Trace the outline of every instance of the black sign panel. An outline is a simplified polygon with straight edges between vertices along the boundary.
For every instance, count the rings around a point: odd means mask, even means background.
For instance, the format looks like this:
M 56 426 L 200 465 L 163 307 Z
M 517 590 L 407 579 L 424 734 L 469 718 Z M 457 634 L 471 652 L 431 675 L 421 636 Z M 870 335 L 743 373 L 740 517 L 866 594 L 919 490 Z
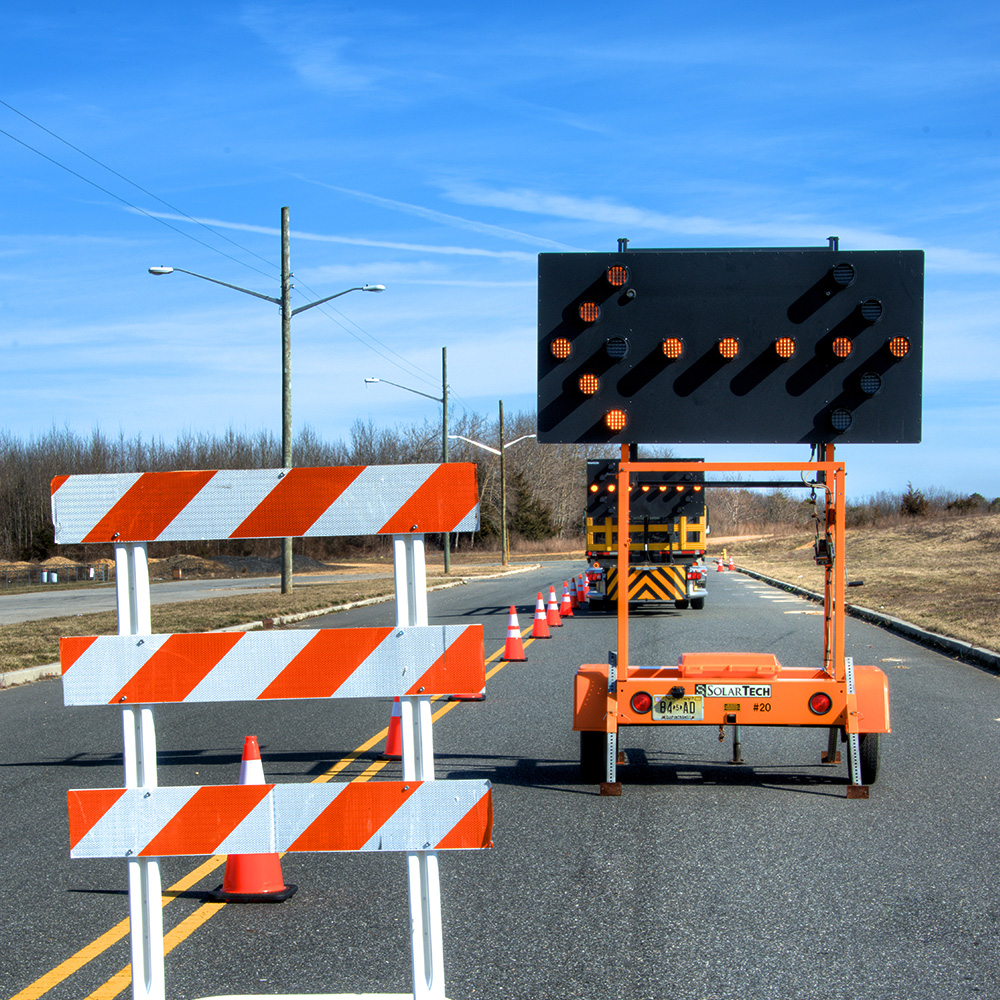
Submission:
M 703 517 L 705 509 L 704 488 L 704 473 L 700 471 L 645 471 L 631 474 L 632 481 L 629 497 L 631 523 L 640 523 L 644 517 L 666 522 L 684 515 L 691 520 Z M 617 476 L 619 464 L 618 459 L 592 459 L 587 461 L 587 516 L 594 519 L 617 518 Z M 670 458 L 671 462 L 699 462 L 703 459 L 678 459 Z M 643 461 L 659 461 L 644 457 Z
M 924 256 L 922 251 L 753 250 L 665 250 L 539 255 L 538 440 L 544 442 L 627 443 L 899 443 L 920 441 Z

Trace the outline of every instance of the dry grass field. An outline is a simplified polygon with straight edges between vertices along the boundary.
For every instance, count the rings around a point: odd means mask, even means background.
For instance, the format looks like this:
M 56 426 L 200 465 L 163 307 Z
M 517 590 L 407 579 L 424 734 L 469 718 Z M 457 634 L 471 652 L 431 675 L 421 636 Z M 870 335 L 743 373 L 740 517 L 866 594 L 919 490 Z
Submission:
M 1000 514 L 932 520 L 920 518 L 893 527 L 848 529 L 846 540 L 846 564 L 848 580 L 864 580 L 864 586 L 848 590 L 848 602 L 896 617 L 949 637 L 967 641 L 995 651 L 1000 650 Z M 802 533 L 712 542 L 709 552 L 711 557 L 720 556 L 723 545 L 738 565 L 822 594 L 824 575 L 813 559 L 813 534 Z

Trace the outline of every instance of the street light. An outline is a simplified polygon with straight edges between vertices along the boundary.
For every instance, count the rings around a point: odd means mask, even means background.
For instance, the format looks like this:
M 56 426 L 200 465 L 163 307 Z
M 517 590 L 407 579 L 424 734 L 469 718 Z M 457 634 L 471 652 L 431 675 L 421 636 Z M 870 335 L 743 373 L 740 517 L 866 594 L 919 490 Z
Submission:
M 538 437 L 535 433 L 524 435 L 508 443 L 504 443 L 504 427 L 503 404 L 501 399 L 499 403 L 499 420 L 500 450 L 460 435 L 450 435 L 450 437 L 461 440 L 487 451 L 500 456 L 501 486 L 501 536 L 502 566 L 506 567 L 509 562 L 509 541 L 507 529 L 506 510 L 506 492 L 505 453 L 508 448 L 524 440 Z
M 306 310 L 322 304 L 353 291 L 382 292 L 386 287 L 380 284 L 356 286 L 293 309 L 291 305 L 291 280 L 289 242 L 289 210 L 285 206 L 281 210 L 281 294 L 278 298 L 181 268 L 158 266 L 147 268 L 151 275 L 167 275 L 176 271 L 197 277 L 276 304 L 280 307 L 282 326 L 282 460 L 283 468 L 292 468 L 291 397 L 291 317 Z M 281 593 L 287 594 L 292 592 L 292 538 L 283 538 L 282 544 Z
M 442 397 L 436 397 L 429 394 L 388 380 L 375 377 L 364 378 L 365 384 L 384 383 L 422 396 L 442 404 L 443 408 L 442 427 L 442 462 L 447 463 L 449 458 L 448 441 L 448 395 L 447 372 L 447 347 L 442 347 Z M 443 537 L 444 572 L 449 575 L 451 562 L 450 557 L 450 533 L 446 531 Z

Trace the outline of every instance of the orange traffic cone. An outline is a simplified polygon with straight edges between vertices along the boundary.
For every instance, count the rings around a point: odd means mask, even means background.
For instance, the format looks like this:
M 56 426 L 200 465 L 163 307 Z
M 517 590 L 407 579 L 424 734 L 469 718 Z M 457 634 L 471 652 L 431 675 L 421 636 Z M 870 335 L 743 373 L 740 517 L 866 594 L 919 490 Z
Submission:
M 559 609 L 560 617 L 573 617 L 573 610 L 570 595 L 568 582 L 564 581 L 562 600 Z
M 717 567 L 717 572 L 723 572 L 724 570 L 723 562 L 721 558 L 718 560 Z
M 515 607 L 511 605 L 510 609 L 504 655 L 503 660 L 508 661 L 527 661 L 523 646 Z
M 537 596 L 537 600 L 531 634 L 532 638 L 538 639 L 551 638 L 551 635 L 548 624 L 543 596 L 540 591 Z
M 735 566 L 734 557 L 730 556 L 729 562 L 728 566 L 729 570 L 735 570 Z
M 282 876 L 279 855 L 275 853 L 259 854 L 228 855 L 223 884 L 208 895 L 216 902 L 243 903 L 268 903 L 281 902 L 291 897 L 297 889 L 297 885 L 286 885 Z M 244 745 L 240 773 L 239 784 L 265 784 L 259 748 L 256 736 L 246 736 Z
M 401 705 L 400 700 L 397 696 L 393 702 L 384 752 L 379 755 L 384 760 L 402 760 L 401 715 Z
M 589 588 L 586 574 L 580 574 L 577 579 L 577 593 L 578 601 L 581 605 L 589 603 Z
M 547 609 L 547 623 L 549 627 L 561 627 L 562 623 L 554 586 L 550 586 L 549 599 Z
M 589 576 L 587 573 L 583 573 L 580 578 L 583 583 L 583 596 L 585 602 L 589 603 L 589 590 L 590 592 Z
M 577 592 L 576 578 L 571 576 L 569 583 L 569 594 L 571 606 L 574 610 L 579 606 L 579 600 Z

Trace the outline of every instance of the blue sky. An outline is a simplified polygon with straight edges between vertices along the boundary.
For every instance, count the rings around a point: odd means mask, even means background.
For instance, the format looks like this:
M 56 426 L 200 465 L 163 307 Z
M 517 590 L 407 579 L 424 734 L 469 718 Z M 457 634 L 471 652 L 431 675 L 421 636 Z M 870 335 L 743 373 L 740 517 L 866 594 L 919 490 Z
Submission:
M 5 15 L 0 115 L 4 191 L 0 204 L 0 339 L 4 357 L 0 427 L 23 439 L 57 428 L 172 439 L 182 432 L 280 429 L 280 336 L 278 307 L 182 274 L 152 278 L 149 265 L 172 265 L 278 296 L 280 208 L 289 205 L 297 305 L 367 282 L 387 285 L 380 295 L 354 292 L 293 322 L 293 422 L 326 438 L 346 437 L 355 418 L 389 424 L 438 419 L 440 408 L 429 399 L 363 379 L 375 375 L 439 396 L 441 348 L 447 345 L 453 408 L 489 413 L 535 408 L 536 254 L 551 250 L 613 250 L 622 236 L 635 247 L 815 246 L 838 234 L 842 248 L 926 250 L 924 421 L 921 445 L 842 446 L 852 496 L 916 486 L 1000 496 L 1000 339 L 1000 7 L 985 3 L 866 2 L 538 3 L 283 3 L 42 3 Z M 808 458 L 805 448 L 701 448 L 708 458 Z

